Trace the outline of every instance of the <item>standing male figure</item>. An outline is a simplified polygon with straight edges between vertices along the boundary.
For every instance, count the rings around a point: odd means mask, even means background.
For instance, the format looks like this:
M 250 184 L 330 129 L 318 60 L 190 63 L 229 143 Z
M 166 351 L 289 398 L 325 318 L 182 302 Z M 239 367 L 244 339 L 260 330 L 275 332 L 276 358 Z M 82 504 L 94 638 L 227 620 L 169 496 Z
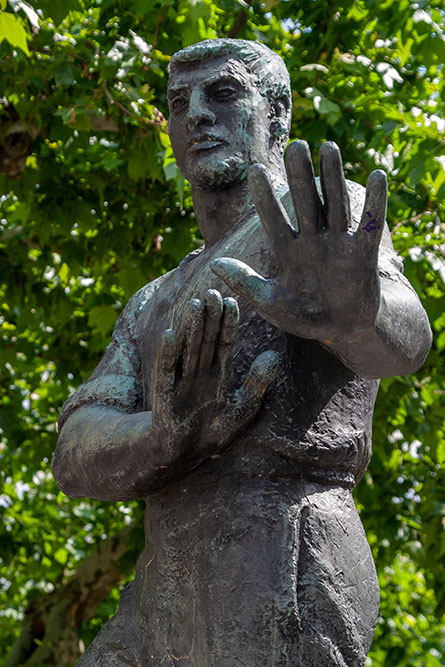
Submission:
M 369 464 L 372 411 L 379 377 L 413 372 L 422 363 L 430 344 L 430 328 L 417 296 L 404 278 L 385 225 L 386 181 L 382 171 L 371 174 L 366 190 L 344 179 L 339 149 L 328 142 L 321 147 L 319 189 L 305 142 L 291 144 L 284 169 L 283 156 L 289 132 L 291 99 L 289 79 L 283 60 L 260 43 L 232 40 L 209 40 L 185 49 L 172 57 L 168 92 L 170 111 L 169 131 L 178 166 L 191 184 L 196 215 L 206 245 L 186 257 L 177 269 L 139 290 L 122 313 L 105 356 L 90 378 L 64 405 L 53 469 L 58 484 L 68 495 L 113 500 L 146 498 L 146 546 L 137 563 L 135 580 L 123 593 L 119 610 L 77 664 L 85 666 L 140 665 L 144 667 L 182 664 L 197 667 L 356 667 L 363 666 L 373 635 L 378 607 L 378 588 L 373 561 L 350 492 Z

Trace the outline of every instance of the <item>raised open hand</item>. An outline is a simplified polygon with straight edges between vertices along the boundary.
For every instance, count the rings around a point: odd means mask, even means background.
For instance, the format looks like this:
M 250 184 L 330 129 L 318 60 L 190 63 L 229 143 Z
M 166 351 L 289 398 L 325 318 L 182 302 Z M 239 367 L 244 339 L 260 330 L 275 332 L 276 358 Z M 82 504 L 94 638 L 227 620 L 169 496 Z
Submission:
M 387 186 L 385 173 L 379 170 L 372 172 L 368 181 L 364 208 L 359 225 L 353 229 L 349 201 L 339 148 L 328 141 L 320 148 L 320 181 L 323 198 L 322 202 L 318 193 L 310 154 L 306 142 L 296 140 L 287 150 L 286 170 L 296 218 L 294 227 L 272 186 L 264 165 L 253 165 L 248 173 L 249 188 L 263 227 L 268 237 L 278 268 L 278 275 L 266 279 L 244 263 L 230 258 L 219 258 L 212 263 L 212 269 L 236 292 L 245 298 L 265 319 L 281 329 L 301 337 L 320 340 L 330 344 L 340 338 L 357 337 L 374 326 L 380 302 L 380 292 L 377 262 L 379 245 L 386 215 Z
M 263 352 L 254 361 L 245 380 L 240 388 L 235 390 L 232 385 L 232 367 L 234 346 L 238 329 L 239 313 L 236 300 L 231 298 L 223 299 L 217 290 L 208 290 L 203 299 L 192 299 L 189 303 L 178 336 L 171 328 L 163 332 L 155 364 L 152 424 L 155 437 L 163 440 L 169 450 L 171 461 L 184 456 L 187 463 L 194 465 L 210 455 L 216 454 L 226 448 L 236 436 L 259 412 L 265 392 L 277 374 L 280 363 L 280 354 L 274 351 Z

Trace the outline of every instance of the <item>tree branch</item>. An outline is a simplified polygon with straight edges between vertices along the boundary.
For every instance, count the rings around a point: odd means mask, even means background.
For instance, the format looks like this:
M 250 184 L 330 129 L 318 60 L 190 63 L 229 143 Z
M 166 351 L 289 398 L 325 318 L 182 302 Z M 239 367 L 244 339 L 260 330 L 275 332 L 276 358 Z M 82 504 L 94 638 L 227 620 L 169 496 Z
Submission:
M 403 220 L 399 222 L 393 227 L 391 231 L 391 235 L 392 235 L 403 225 L 411 223 L 416 222 L 422 218 L 422 217 L 427 215 L 431 215 L 431 211 L 427 210 L 413 217 Z
M 138 116 L 130 111 L 113 97 L 105 84 L 103 84 L 103 90 L 105 94 L 111 105 L 116 105 L 124 114 L 129 116 L 137 120 L 140 124 L 144 125 L 149 124 L 157 126 L 165 130 L 167 122 L 164 116 L 159 110 L 155 109 L 155 113 L 157 120 L 148 119 L 142 116 Z
M 163 9 L 158 18 L 156 26 L 154 32 L 152 43 L 152 47 L 155 48 L 159 29 L 163 18 L 166 12 L 169 7 L 169 0 L 167 0 Z
M 230 38 L 236 38 L 244 26 L 247 21 L 249 16 L 248 11 L 249 7 L 253 4 L 253 0 L 246 0 L 245 4 L 247 9 L 241 9 L 241 10 L 236 17 L 234 22 L 229 30 L 228 29 L 227 36 Z
M 6 660 L 4 667 L 29 667 L 39 665 L 50 667 L 71 667 L 79 657 L 81 650 L 78 629 L 81 624 L 92 617 L 101 603 L 115 586 L 124 578 L 125 574 L 120 567 L 119 560 L 132 546 L 130 539 L 131 527 L 126 527 L 118 533 L 101 542 L 97 548 L 79 567 L 69 581 L 48 594 L 44 594 L 32 602 L 26 612 L 21 634 L 14 644 Z

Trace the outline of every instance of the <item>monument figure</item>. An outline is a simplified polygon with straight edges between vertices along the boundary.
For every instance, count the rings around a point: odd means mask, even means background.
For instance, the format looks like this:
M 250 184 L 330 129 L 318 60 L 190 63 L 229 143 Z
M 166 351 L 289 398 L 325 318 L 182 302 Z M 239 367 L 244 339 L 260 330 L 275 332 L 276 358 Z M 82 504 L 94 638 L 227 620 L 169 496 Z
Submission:
M 325 142 L 320 149 L 320 180 L 316 179 L 307 145 L 302 140 L 290 144 L 283 162 L 290 127 L 291 99 L 289 77 L 282 59 L 260 43 L 217 38 L 193 45 L 172 56 L 168 89 L 170 138 L 179 168 L 191 184 L 196 217 L 206 244 L 186 257 L 177 268 L 136 292 L 120 316 L 107 352 L 92 375 L 63 406 L 53 469 L 57 483 L 68 496 L 120 501 L 146 497 L 146 545 L 137 562 L 135 580 L 123 592 L 119 609 L 77 664 L 87 666 L 291 667 L 363 667 L 376 624 L 379 594 L 373 560 L 350 493 L 370 461 L 371 421 L 379 377 L 413 372 L 422 364 L 432 337 L 424 310 L 403 274 L 386 225 L 386 178 L 381 170 L 371 173 L 366 189 L 345 179 L 337 145 Z

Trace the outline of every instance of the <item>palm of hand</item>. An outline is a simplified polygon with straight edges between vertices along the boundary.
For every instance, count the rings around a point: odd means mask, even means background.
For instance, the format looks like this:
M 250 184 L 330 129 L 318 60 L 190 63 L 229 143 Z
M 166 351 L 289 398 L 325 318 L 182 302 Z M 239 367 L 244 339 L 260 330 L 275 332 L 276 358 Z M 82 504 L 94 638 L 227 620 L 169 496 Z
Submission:
M 235 291 L 247 299 L 262 316 L 280 329 L 299 336 L 329 342 L 339 337 L 359 335 L 374 325 L 380 301 L 379 281 L 377 265 L 378 250 L 386 212 L 386 176 L 380 171 L 373 172 L 368 181 L 365 203 L 361 221 L 356 230 L 352 230 L 349 202 L 339 151 L 334 144 L 325 143 L 320 150 L 320 179 L 323 196 L 323 204 L 318 194 L 310 155 L 305 142 L 294 142 L 288 149 L 286 164 L 287 175 L 299 231 L 292 225 L 262 165 L 254 165 L 249 172 L 249 188 L 262 224 L 269 239 L 278 268 L 277 276 L 265 279 L 239 260 L 221 258 L 213 262 L 212 269 Z
M 232 387 L 232 373 L 233 353 L 238 329 L 239 313 L 236 301 L 231 298 L 223 299 L 217 290 L 208 290 L 203 299 L 193 299 L 189 302 L 178 337 L 171 329 L 164 331 L 155 363 L 152 421 L 155 436 L 166 444 L 172 461 L 186 455 L 187 465 L 195 465 L 208 456 L 218 453 L 230 445 L 236 436 L 258 413 L 266 390 L 277 374 L 280 363 L 280 355 L 272 351 L 263 352 L 255 359 L 243 384 L 238 390 Z

